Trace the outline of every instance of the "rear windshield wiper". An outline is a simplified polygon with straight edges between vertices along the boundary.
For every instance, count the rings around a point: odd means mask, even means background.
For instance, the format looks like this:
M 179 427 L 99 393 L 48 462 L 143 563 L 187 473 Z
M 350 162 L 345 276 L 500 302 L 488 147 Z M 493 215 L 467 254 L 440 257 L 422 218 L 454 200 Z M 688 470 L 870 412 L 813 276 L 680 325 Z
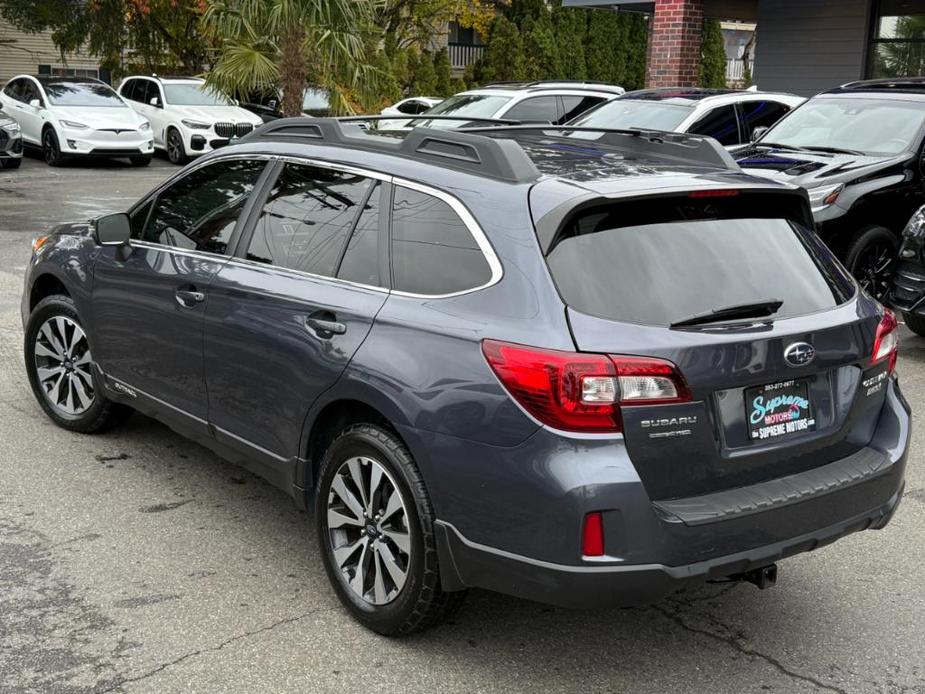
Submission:
M 861 156 L 865 154 L 860 151 L 834 147 L 814 146 L 804 146 L 804 150 L 838 154 L 847 154 Z
M 673 328 L 706 324 L 722 320 L 729 320 L 762 317 L 770 316 L 777 312 L 784 302 L 776 299 L 771 299 L 766 301 L 732 306 L 716 309 L 706 313 L 697 314 L 670 324 L 670 328 Z

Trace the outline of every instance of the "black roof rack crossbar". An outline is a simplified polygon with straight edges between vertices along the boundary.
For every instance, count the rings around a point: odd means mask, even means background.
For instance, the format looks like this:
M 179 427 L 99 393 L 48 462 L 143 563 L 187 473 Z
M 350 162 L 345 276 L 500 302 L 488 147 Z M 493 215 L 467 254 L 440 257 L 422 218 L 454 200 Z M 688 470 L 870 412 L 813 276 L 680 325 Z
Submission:
M 356 117 L 348 117 L 346 122 L 336 118 L 318 118 L 297 117 L 279 119 L 263 125 L 242 138 L 240 143 L 264 139 L 311 140 L 353 149 L 382 152 L 514 183 L 532 182 L 541 176 L 532 161 L 516 142 L 470 134 L 464 131 L 440 130 L 419 127 L 408 131 L 403 138 L 397 138 L 370 134 L 361 128 Z
M 576 126 L 536 125 L 512 126 L 488 128 L 466 128 L 465 133 L 481 133 L 496 137 L 511 132 L 535 133 L 565 139 L 571 133 L 581 132 L 600 133 L 601 137 L 590 140 L 570 141 L 574 144 L 583 143 L 604 145 L 642 157 L 693 165 L 717 167 L 738 171 L 740 167 L 725 148 L 712 138 L 703 136 L 665 131 L 642 129 L 612 129 Z
M 386 121 L 414 121 L 437 120 L 484 123 L 509 126 L 523 124 L 521 120 L 484 117 L 473 117 L 462 115 L 445 115 L 441 114 L 427 115 L 423 113 L 410 115 L 406 114 L 394 115 L 366 115 L 344 116 L 335 118 L 340 122 L 351 123 Z

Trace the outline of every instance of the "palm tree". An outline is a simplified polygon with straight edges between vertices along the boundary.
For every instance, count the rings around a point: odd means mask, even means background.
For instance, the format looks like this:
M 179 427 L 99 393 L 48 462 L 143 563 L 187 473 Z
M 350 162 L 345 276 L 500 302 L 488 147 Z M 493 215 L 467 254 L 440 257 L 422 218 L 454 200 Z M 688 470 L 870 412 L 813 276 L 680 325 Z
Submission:
M 333 110 L 337 113 L 350 113 L 358 99 L 373 89 L 374 69 L 368 64 L 366 35 L 371 28 L 375 9 L 381 0 L 209 0 L 201 22 L 206 33 L 216 41 L 220 51 L 206 77 L 207 83 L 218 90 L 233 95 L 267 92 L 279 85 L 283 89 L 282 112 L 289 117 L 302 113 L 302 93 L 307 86 L 323 89 L 329 93 Z

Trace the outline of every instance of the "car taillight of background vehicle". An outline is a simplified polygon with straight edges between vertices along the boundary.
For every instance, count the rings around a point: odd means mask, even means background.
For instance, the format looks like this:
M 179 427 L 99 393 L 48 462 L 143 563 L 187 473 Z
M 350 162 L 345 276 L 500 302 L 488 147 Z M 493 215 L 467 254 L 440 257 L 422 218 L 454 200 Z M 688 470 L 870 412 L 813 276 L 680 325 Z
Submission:
M 888 309 L 884 309 L 884 313 L 878 326 L 871 358 L 871 366 L 888 360 L 888 372 L 893 373 L 898 355 L 899 342 L 898 323 L 894 313 Z
M 654 358 L 569 352 L 543 349 L 485 339 L 482 344 L 483 354 L 496 375 L 515 400 L 528 412 L 541 422 L 557 429 L 576 432 L 618 433 L 622 431 L 621 406 L 665 404 L 691 401 L 691 396 L 682 376 L 671 362 Z

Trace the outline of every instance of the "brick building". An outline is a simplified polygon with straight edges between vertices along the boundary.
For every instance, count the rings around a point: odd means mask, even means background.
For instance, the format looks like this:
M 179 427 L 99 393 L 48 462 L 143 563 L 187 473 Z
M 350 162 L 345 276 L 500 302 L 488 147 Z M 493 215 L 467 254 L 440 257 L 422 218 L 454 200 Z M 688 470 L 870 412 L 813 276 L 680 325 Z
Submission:
M 691 86 L 697 83 L 702 23 L 705 17 L 727 20 L 733 19 L 757 23 L 759 37 L 752 80 L 762 89 L 788 91 L 808 96 L 839 84 L 863 78 L 920 75 L 925 73 L 925 0 L 647 0 L 563 0 L 565 6 L 644 12 L 651 16 L 647 79 L 649 86 Z

